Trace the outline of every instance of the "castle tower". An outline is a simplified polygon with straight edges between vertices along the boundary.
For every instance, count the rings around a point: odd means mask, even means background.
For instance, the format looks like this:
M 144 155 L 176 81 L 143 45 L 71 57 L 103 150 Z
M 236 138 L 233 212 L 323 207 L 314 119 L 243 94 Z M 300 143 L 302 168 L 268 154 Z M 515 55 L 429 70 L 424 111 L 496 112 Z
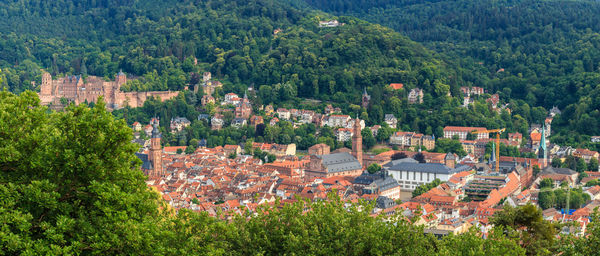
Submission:
M 151 144 L 149 156 L 149 160 L 151 161 L 153 169 L 148 176 L 151 177 L 160 177 L 164 176 L 163 170 L 162 159 L 161 136 L 158 125 L 158 121 L 153 121 L 153 128 L 151 138 Z
M 363 152 L 362 147 L 362 141 L 361 128 L 360 119 L 357 117 L 355 120 L 353 127 L 352 146 L 352 154 L 359 162 L 362 166 L 363 155 L 362 157 Z
M 540 159 L 542 160 L 541 164 L 542 166 L 540 167 L 544 168 L 547 167 L 548 162 L 547 161 L 547 148 L 545 136 L 545 131 L 546 129 L 545 124 L 542 129 L 540 144 L 538 150 L 538 159 Z
M 40 94 L 43 95 L 51 95 L 52 93 L 52 77 L 50 73 L 44 72 L 42 76 L 42 81 L 40 90 Z
M 126 75 L 120 70 L 116 77 L 117 86 L 120 88 L 120 86 L 124 85 L 127 81 Z

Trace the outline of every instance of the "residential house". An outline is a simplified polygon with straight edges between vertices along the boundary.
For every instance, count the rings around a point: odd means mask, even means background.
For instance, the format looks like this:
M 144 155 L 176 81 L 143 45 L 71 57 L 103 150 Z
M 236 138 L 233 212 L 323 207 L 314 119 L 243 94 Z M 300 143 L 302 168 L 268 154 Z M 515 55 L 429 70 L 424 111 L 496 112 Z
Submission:
M 561 112 L 558 107 L 554 106 L 553 107 L 550 111 L 550 116 L 553 117 L 558 114 L 561 114 Z
M 472 154 L 475 155 L 476 143 L 476 141 L 470 140 L 462 140 L 461 142 L 463 150 L 468 154 Z
M 319 21 L 319 25 L 317 25 L 321 28 L 328 28 L 342 26 L 345 24 L 343 23 L 341 23 L 337 20 L 330 20 L 328 21 Z
M 447 126 L 443 128 L 444 134 L 444 138 L 448 138 L 452 139 L 454 135 L 458 136 L 459 140 L 466 140 L 468 134 L 474 131 L 481 132 L 481 133 L 476 134 L 476 138 L 479 139 L 489 139 L 489 133 L 485 132 L 488 129 L 481 127 L 465 127 L 451 126 Z
M 274 113 L 274 109 L 272 105 L 270 104 L 266 106 L 264 110 L 266 114 L 267 115 L 269 116 L 273 114 Z
M 464 87 L 464 86 L 460 88 L 460 89 L 463 94 L 463 96 L 468 97 L 472 96 L 473 95 L 480 95 L 484 94 L 484 89 L 481 87 Z
M 291 118 L 291 113 L 288 109 L 282 108 L 278 108 L 277 111 L 278 117 L 281 119 L 286 120 L 290 120 Z
M 408 100 L 410 104 L 421 103 L 423 103 L 423 98 L 424 94 L 422 89 L 416 88 L 415 88 L 411 90 L 408 95 Z
M 241 101 L 239 100 L 241 100 L 237 94 L 233 93 L 226 93 L 224 97 L 224 104 L 228 104 L 235 105 Z
M 584 159 L 586 163 L 590 163 L 588 162 L 593 158 L 597 159 L 598 161 L 599 154 L 597 151 L 593 151 L 586 149 L 578 148 L 573 152 L 573 156 L 578 157 Z
M 143 130 L 144 130 L 144 131 L 147 136 L 151 136 L 153 130 L 153 126 L 150 124 L 149 124 L 145 126 Z
M 371 132 L 373 137 L 377 136 L 378 132 L 381 127 L 380 125 L 375 125 L 371 127 L 370 128 Z
M 389 127 L 393 128 L 397 128 L 397 125 L 398 121 L 396 117 L 392 114 L 385 114 L 384 120 L 386 124 L 387 123 Z
M 224 125 L 224 119 L 223 115 L 216 113 L 211 119 L 211 129 L 214 130 L 220 130 Z
M 141 131 L 142 129 L 142 125 L 138 122 L 137 121 L 132 124 L 132 129 L 137 132 L 137 131 Z
M 279 118 L 275 117 L 271 119 L 269 123 L 269 125 L 274 126 L 279 122 Z
M 351 119 L 352 118 L 348 115 L 330 115 L 324 123 L 324 125 L 332 127 L 346 127 Z
M 508 140 L 511 141 L 518 142 L 516 143 L 521 144 L 522 140 L 522 134 L 517 132 L 513 133 L 508 133 Z
M 433 136 L 424 135 L 419 133 L 411 132 L 403 132 L 399 131 L 394 133 L 390 136 L 390 144 L 394 145 L 398 145 L 406 148 L 411 147 L 414 149 L 423 148 L 427 150 L 433 149 L 435 146 L 435 140 Z
M 199 114 L 197 120 L 200 121 L 204 121 L 209 122 L 210 118 L 211 118 L 209 114 Z
M 343 142 L 352 140 L 351 139 L 353 134 L 352 132 L 352 129 L 346 128 L 338 128 L 335 133 L 337 141 Z
M 242 151 L 241 146 L 237 145 L 225 145 L 223 148 L 226 156 L 228 156 L 232 154 L 239 155 L 243 152 Z
M 207 104 L 212 103 L 214 104 L 215 102 L 215 98 L 213 96 L 209 95 L 204 95 L 201 99 L 201 104 L 202 106 L 206 106 Z
M 234 118 L 233 120 L 232 118 L 231 125 L 232 127 L 239 128 L 243 126 L 247 125 L 247 119 L 241 118 Z
M 183 117 L 176 117 L 171 119 L 170 126 L 171 132 L 179 132 L 183 130 L 183 128 L 187 127 L 192 124 L 191 123 L 187 118 Z
M 256 128 L 257 125 L 265 123 L 264 122 L 264 120 L 262 116 L 259 116 L 255 115 L 250 118 L 250 125 L 251 125 Z
M 298 118 L 298 121 L 305 124 L 312 123 L 314 119 L 316 114 L 314 111 L 306 110 L 302 110 Z
M 496 110 L 499 103 L 499 95 L 497 94 L 492 94 L 491 97 L 486 100 L 486 102 L 491 104 L 492 109 Z

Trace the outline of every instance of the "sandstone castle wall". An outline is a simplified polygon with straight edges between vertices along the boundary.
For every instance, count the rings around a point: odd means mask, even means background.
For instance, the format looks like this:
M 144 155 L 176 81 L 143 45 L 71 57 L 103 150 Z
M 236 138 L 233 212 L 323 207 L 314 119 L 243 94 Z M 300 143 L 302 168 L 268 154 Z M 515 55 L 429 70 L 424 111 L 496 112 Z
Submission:
M 126 74 L 120 72 L 116 76 L 115 81 L 105 81 L 101 78 L 94 76 L 89 76 L 84 83 L 82 76 L 68 76 L 54 80 L 49 73 L 42 74 L 42 82 L 39 96 L 42 104 L 47 105 L 61 105 L 61 99 L 63 98 L 76 104 L 87 102 L 97 102 L 98 97 L 103 96 L 109 110 L 121 108 L 126 106 L 135 107 L 141 107 L 149 97 L 159 98 L 162 102 L 177 96 L 180 92 L 164 91 L 136 92 L 121 92 L 120 87 L 127 82 Z

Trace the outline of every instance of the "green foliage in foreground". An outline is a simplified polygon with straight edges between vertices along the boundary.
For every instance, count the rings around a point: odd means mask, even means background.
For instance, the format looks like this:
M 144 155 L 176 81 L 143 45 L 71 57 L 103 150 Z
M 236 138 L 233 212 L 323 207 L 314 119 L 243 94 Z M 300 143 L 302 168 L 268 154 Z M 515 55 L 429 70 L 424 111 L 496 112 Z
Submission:
M 450 236 L 440 239 L 424 234 L 422 228 L 410 225 L 402 218 L 392 216 L 389 221 L 371 215 L 373 205 L 365 203 L 353 205 L 348 208 L 340 199 L 332 196 L 328 202 L 299 202 L 281 207 L 263 205 L 254 213 L 235 216 L 229 221 L 222 221 L 204 214 L 181 210 L 176 214 L 163 204 L 158 195 L 147 188 L 137 160 L 130 130 L 123 121 L 115 121 L 101 101 L 92 109 L 82 106 L 71 106 L 61 113 L 51 112 L 41 106 L 35 94 L 27 92 L 17 96 L 7 92 L 0 93 L 0 255 L 65 254 L 100 255 L 353 255 L 526 255 L 514 233 L 507 237 L 501 230 L 489 232 L 487 240 L 474 230 L 459 236 Z M 565 239 L 566 243 L 560 243 L 560 249 L 573 254 L 592 252 L 598 247 L 597 238 L 600 231 L 596 226 L 591 226 L 592 235 L 585 239 Z

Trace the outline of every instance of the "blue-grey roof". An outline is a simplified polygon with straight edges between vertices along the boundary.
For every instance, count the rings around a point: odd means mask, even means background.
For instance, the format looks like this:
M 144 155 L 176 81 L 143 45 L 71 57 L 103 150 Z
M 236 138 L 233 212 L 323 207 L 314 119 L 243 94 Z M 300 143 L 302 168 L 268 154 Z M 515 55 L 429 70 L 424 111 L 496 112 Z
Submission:
M 388 168 L 391 171 L 402 171 L 421 172 L 426 173 L 447 174 L 451 174 L 467 170 L 470 168 L 469 166 L 461 165 L 456 168 L 452 169 L 445 165 L 438 163 L 400 163 Z
M 356 158 L 348 153 L 344 152 L 342 153 L 337 153 L 324 155 L 320 155 L 316 156 L 323 160 L 322 163 L 326 168 L 328 173 L 333 173 L 347 171 L 362 169 L 362 167 Z
M 551 166 L 548 166 L 541 171 L 541 174 L 545 175 L 546 174 L 554 174 L 571 175 L 578 173 L 568 168 L 555 168 Z
M 379 174 L 371 174 L 367 172 L 363 172 L 360 176 L 356 177 L 353 182 L 355 184 L 365 185 L 369 185 L 375 181 L 376 180 L 381 178 L 381 175 Z
M 385 178 L 379 179 L 374 181 L 375 185 L 379 188 L 380 191 L 385 191 L 390 189 L 395 188 L 399 186 L 399 183 L 394 178 L 390 176 L 386 176 Z
M 385 209 L 393 207 L 396 205 L 395 201 L 385 196 L 379 196 L 376 200 L 376 207 L 381 209 Z
M 192 123 L 185 117 L 176 117 L 172 119 L 172 122 L 181 123 Z
M 149 160 L 148 154 L 139 153 L 135 153 L 138 158 L 143 162 L 141 168 L 147 170 L 152 170 L 153 168 L 152 164 Z
M 245 120 L 247 119 L 241 118 L 235 118 L 232 120 L 232 124 L 242 124 L 247 121 Z
M 391 167 L 397 164 L 402 163 L 418 163 L 418 161 L 412 158 L 408 157 L 401 159 L 393 160 L 385 164 L 383 167 Z
M 210 115 L 206 114 L 199 114 L 198 116 L 198 120 L 203 120 L 203 119 L 208 121 L 209 118 L 210 120 Z

